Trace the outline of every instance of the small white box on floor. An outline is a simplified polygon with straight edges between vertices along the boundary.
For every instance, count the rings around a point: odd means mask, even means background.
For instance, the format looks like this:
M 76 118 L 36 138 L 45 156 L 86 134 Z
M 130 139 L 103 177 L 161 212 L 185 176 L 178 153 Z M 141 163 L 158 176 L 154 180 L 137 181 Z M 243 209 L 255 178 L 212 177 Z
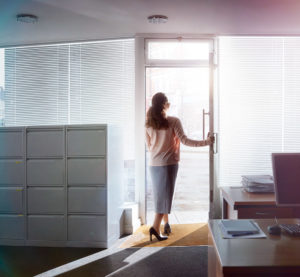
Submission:
M 138 214 L 138 203 L 129 203 L 129 202 L 124 204 L 124 222 L 123 220 L 124 231 L 123 229 L 124 234 L 131 234 L 135 232 L 140 226 L 141 225 L 140 220 Z

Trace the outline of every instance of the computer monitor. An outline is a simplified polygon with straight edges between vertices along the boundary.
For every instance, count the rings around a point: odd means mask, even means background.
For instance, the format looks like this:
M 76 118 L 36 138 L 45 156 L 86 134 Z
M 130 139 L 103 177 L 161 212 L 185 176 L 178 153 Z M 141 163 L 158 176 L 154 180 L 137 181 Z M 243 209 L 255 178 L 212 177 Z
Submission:
M 300 153 L 272 153 L 272 161 L 273 173 L 275 189 L 276 202 L 277 206 L 300 206 Z

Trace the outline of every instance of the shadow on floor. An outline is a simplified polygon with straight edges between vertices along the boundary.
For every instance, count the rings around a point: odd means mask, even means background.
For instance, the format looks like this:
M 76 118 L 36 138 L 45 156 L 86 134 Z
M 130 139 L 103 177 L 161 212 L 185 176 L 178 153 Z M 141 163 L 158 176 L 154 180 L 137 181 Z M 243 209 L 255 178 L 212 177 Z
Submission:
M 133 276 L 151 277 L 168 276 L 184 276 L 190 277 L 194 276 L 207 277 L 207 246 L 177 247 L 154 247 L 136 248 L 120 249 L 120 248 L 101 250 L 93 248 L 65 248 L 31 247 L 22 247 L 0 246 L 0 277 L 22 277 L 33 276 L 39 274 L 46 276 L 77 277 L 87 276 L 91 277 L 112 276 L 132 277 Z M 55 269 L 50 272 L 45 271 Z M 40 273 L 45 272 L 46 275 Z
M 73 270 L 67 272 L 60 275 L 59 276 L 67 277 L 80 276 L 80 277 L 85 276 L 106 276 L 115 271 L 128 265 L 129 263 L 125 261 L 127 257 L 135 253 L 138 249 L 133 248 L 131 249 L 126 249 L 116 253 L 113 253 L 107 256 L 95 261 L 89 263 L 83 266 L 77 268 Z
M 102 250 L 98 248 L 79 248 L 45 247 L 14 246 L 0 246 L 0 277 L 25 277 L 29 276 L 31 277 L 35 275 L 70 262 L 84 257 L 93 254 Z
M 195 276 L 202 277 L 207 277 L 207 264 L 208 260 L 207 255 L 207 246 L 194 246 L 190 247 L 166 247 L 144 248 L 133 248 L 125 249 L 119 252 L 70 271 L 58 276 L 65 277 L 76 277 L 89 276 L 93 277 L 110 276 L 131 277 L 135 276 L 150 277 L 182 276 L 187 277 L 191 277 Z

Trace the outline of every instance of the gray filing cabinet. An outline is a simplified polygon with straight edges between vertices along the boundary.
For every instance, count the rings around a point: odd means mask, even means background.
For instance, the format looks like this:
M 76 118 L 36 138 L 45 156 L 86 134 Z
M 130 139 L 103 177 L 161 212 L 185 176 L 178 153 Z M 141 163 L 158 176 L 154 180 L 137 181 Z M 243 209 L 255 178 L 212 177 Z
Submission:
M 2 128 L 0 132 L 0 144 L 5 147 L 0 148 L 0 217 L 0 226 L 6 226 L 0 230 L 0 243 L 5 244 L 50 246 L 70 246 L 109 247 L 114 241 L 120 237 L 123 197 L 122 174 L 123 164 L 121 138 L 119 129 L 112 126 L 102 125 L 66 125 L 62 126 L 48 126 L 17 128 Z
M 25 168 L 24 141 L 24 128 L 1 128 L 0 131 L 0 227 L 0 241 L 6 241 L 7 244 L 16 245 L 22 244 L 25 239 L 26 228 L 25 197 L 26 193 L 25 188 L 24 172 Z
M 66 225 L 65 202 L 67 199 L 66 195 L 65 172 L 65 126 L 50 126 L 48 127 L 30 127 L 26 128 L 26 173 L 27 195 L 27 244 L 34 245 L 56 245 L 67 240 L 66 231 L 65 233 Z

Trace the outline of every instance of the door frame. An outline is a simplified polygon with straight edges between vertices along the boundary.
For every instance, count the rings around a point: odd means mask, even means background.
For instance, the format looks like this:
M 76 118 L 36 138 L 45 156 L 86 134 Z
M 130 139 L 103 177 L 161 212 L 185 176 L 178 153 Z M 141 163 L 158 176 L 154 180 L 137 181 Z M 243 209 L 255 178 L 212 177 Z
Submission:
M 135 200 L 139 205 L 139 215 L 142 224 L 146 224 L 146 165 L 145 126 L 146 86 L 146 69 L 150 67 L 209 67 L 209 118 L 209 132 L 213 133 L 217 133 L 214 127 L 215 126 L 214 99 L 215 95 L 214 90 L 214 74 L 216 56 L 215 54 L 216 36 L 192 36 L 194 37 L 186 36 L 177 37 L 173 35 L 161 35 L 157 34 L 153 36 L 137 35 L 135 39 L 136 76 L 135 105 L 135 123 L 136 128 L 135 133 L 136 148 L 135 171 L 136 190 L 135 191 Z M 150 40 L 157 40 L 161 41 L 172 40 L 181 40 L 205 41 L 209 42 L 210 47 L 209 52 L 209 61 L 205 63 L 197 61 L 181 61 L 171 62 L 158 60 L 154 62 L 147 59 L 147 42 Z M 209 153 L 209 185 L 210 197 L 209 218 L 213 218 L 215 213 L 214 210 L 216 175 L 215 165 L 216 163 L 216 145 L 210 146 Z

